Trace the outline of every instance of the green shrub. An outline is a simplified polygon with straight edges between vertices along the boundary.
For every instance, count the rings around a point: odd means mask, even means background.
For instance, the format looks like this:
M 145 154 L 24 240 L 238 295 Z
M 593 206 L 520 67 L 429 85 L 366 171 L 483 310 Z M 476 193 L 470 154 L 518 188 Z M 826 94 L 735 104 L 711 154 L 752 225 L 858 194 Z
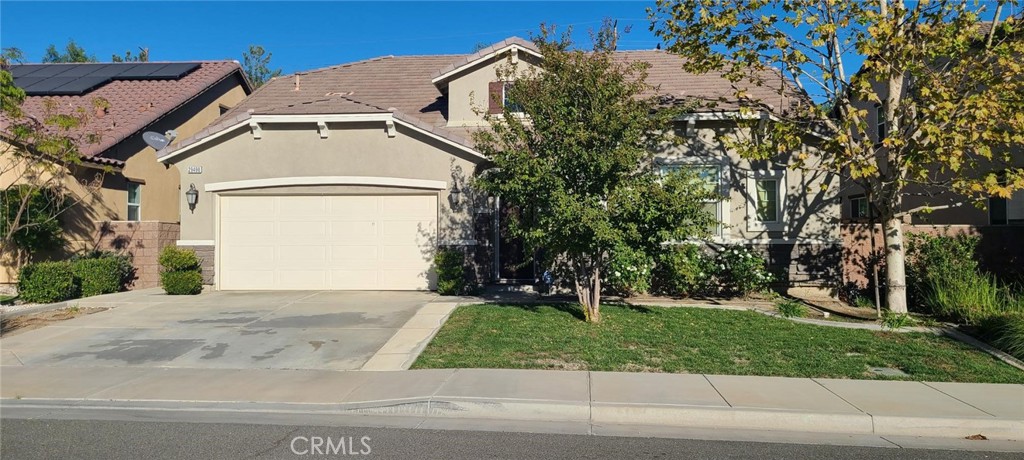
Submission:
M 74 274 L 71 264 L 65 261 L 60 262 L 50 262 L 30 263 L 21 268 L 18 281 L 19 299 L 26 302 L 45 303 L 52 303 L 74 298 L 78 296 L 81 289 L 79 280 Z
M 185 271 L 166 271 L 160 274 L 161 285 L 168 295 L 194 295 L 199 294 L 202 290 L 202 274 L 198 271 L 187 270 Z
M 767 268 L 767 263 L 761 255 L 745 247 L 736 245 L 727 247 L 718 253 L 715 262 L 718 268 L 718 283 L 720 288 L 729 293 L 747 296 L 753 293 L 767 291 L 774 278 Z
M 680 297 L 688 297 L 708 293 L 711 288 L 716 272 L 712 257 L 705 255 L 700 246 L 693 244 L 669 246 L 660 254 L 652 274 L 652 289 L 659 294 Z
M 1002 285 L 995 276 L 980 272 L 976 251 L 980 237 L 962 235 L 952 236 L 934 236 L 919 234 L 910 234 L 909 241 L 908 285 L 913 305 L 920 305 L 927 311 L 941 318 L 955 322 L 976 325 L 991 316 L 1013 311 L 1024 312 L 1024 296 L 1014 293 L 1010 286 Z
M 962 278 L 954 278 L 942 280 L 928 279 L 925 283 L 922 292 L 922 302 L 937 316 L 963 324 L 976 324 L 983 319 L 1003 311 L 1008 294 L 1007 289 L 1001 287 L 994 276 L 976 273 Z
M 803 317 L 807 315 L 808 309 L 807 307 L 798 301 L 792 300 L 782 300 L 776 304 L 776 308 L 781 315 L 788 318 L 793 317 Z
M 173 246 L 167 246 L 161 252 L 158 259 L 161 266 L 160 284 L 169 295 L 192 295 L 199 294 L 202 290 L 201 261 L 192 249 L 184 249 Z
M 81 288 L 81 296 L 86 297 L 103 294 L 118 292 L 122 285 L 122 275 L 119 270 L 119 260 L 111 258 L 96 258 L 94 259 L 79 259 L 71 262 L 72 272 L 79 281 Z
M 651 287 L 651 268 L 653 264 L 651 258 L 642 251 L 619 245 L 611 252 L 607 265 L 603 271 L 602 287 L 610 293 L 625 296 L 630 296 L 648 292 Z
M 885 310 L 882 315 L 882 327 L 890 330 L 894 330 L 913 325 L 914 321 L 907 313 L 897 313 L 890 310 Z
M 443 248 L 438 250 L 435 256 L 435 266 L 437 277 L 437 293 L 443 295 L 458 295 L 463 293 L 466 288 L 466 281 L 465 258 L 463 252 L 456 249 L 448 248 Z
M 161 252 L 158 259 L 163 271 L 171 272 L 180 271 L 201 271 L 201 261 L 192 249 L 184 249 L 173 246 L 166 246 Z
M 979 327 L 984 338 L 993 345 L 1010 354 L 1019 359 L 1024 360 L 1024 314 L 1016 312 L 990 316 L 981 321 Z
M 119 280 L 119 285 L 118 290 L 126 289 L 133 281 L 135 277 L 135 268 L 133 264 L 131 255 L 118 253 L 118 252 L 93 249 L 78 253 L 72 256 L 70 260 L 74 263 L 79 260 L 88 259 L 110 259 L 116 262 L 116 270 Z

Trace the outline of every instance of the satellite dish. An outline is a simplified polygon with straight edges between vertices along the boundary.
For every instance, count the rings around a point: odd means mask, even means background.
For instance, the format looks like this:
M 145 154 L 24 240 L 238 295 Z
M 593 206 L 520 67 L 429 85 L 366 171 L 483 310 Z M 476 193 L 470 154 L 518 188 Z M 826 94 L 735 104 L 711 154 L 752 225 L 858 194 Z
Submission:
M 145 143 L 156 150 L 159 151 L 166 147 L 171 141 L 169 138 L 162 134 L 155 132 L 151 131 L 147 131 L 143 133 L 142 137 Z

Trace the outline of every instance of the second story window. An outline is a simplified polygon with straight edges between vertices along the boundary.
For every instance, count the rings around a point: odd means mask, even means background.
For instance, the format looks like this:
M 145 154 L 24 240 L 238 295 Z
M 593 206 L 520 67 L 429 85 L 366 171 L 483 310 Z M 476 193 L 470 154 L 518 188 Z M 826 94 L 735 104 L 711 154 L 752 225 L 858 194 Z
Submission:
M 127 182 L 127 221 L 141 221 L 141 184 L 136 182 Z
M 488 114 L 501 114 L 506 108 L 513 113 L 522 113 L 522 106 L 514 101 L 510 94 L 513 82 L 501 81 L 497 82 L 491 82 L 489 85 Z

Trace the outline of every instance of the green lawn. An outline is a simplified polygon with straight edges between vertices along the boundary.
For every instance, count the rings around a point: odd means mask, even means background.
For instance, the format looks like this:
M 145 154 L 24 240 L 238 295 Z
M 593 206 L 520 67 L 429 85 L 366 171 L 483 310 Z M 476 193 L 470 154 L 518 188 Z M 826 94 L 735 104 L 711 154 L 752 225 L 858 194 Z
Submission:
M 499 368 L 727 374 L 801 377 L 878 378 L 867 372 L 868 367 L 898 367 L 915 380 L 975 382 L 1024 383 L 1024 372 L 955 340 L 924 333 L 888 333 L 801 324 L 752 312 L 688 308 L 602 306 L 603 323 L 585 324 L 576 305 L 477 305 L 458 308 L 414 364 L 412 368 Z

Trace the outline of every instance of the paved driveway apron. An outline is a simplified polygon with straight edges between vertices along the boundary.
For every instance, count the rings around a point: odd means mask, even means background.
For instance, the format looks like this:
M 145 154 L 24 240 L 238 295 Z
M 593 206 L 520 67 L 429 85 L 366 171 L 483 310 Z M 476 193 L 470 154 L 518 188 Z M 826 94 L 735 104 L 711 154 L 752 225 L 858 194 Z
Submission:
M 415 292 L 310 291 L 266 292 L 211 292 L 196 296 L 167 296 L 151 290 L 145 294 L 126 296 L 117 308 L 4 337 L 0 341 L 5 364 L 45 366 L 134 366 L 149 367 L 315 369 L 358 370 L 424 304 L 438 298 L 435 294 Z M 94 305 L 84 300 L 82 306 Z

